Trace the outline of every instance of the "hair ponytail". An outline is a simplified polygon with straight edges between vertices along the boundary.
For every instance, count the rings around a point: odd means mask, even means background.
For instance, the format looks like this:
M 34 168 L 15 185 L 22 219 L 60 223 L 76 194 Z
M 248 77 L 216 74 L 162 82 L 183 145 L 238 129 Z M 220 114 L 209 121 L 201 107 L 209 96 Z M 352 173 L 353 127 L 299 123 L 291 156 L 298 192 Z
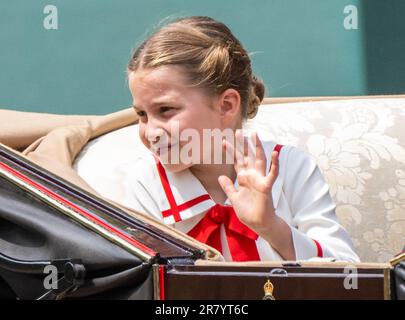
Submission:
M 247 108 L 247 110 L 246 117 L 250 119 L 255 117 L 258 111 L 258 109 L 260 105 L 264 98 L 265 92 L 265 88 L 263 82 L 254 75 L 252 77 L 250 95 L 249 104 Z

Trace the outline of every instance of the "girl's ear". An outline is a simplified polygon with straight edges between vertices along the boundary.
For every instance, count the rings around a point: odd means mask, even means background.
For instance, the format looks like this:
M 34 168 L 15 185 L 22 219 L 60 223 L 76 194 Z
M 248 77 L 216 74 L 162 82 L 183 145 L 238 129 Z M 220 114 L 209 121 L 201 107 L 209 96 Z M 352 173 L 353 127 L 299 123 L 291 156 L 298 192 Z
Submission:
M 240 95 L 238 91 L 234 89 L 227 89 L 220 95 L 219 100 L 219 110 L 223 124 L 229 127 L 233 123 L 240 120 L 241 112 L 241 100 Z

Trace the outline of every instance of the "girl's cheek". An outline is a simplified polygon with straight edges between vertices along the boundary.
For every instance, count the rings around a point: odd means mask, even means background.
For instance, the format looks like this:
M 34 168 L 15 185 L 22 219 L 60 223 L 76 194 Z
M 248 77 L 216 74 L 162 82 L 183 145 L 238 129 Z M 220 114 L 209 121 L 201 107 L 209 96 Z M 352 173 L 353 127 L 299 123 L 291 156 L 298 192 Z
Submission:
M 149 149 L 150 149 L 150 144 L 148 140 L 143 138 L 141 140 L 145 147 Z
M 150 148 L 150 144 L 148 140 L 146 138 L 145 134 L 145 130 L 142 125 L 139 125 L 139 137 L 141 141 L 145 146 L 146 147 L 149 149 Z

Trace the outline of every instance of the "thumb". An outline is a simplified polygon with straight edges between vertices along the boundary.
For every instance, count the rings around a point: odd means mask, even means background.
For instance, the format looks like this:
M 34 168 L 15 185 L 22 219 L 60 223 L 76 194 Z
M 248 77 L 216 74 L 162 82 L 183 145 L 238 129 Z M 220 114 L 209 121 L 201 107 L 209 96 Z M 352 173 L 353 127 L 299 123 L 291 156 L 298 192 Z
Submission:
M 218 181 L 222 189 L 225 193 L 230 201 L 232 202 L 233 197 L 237 191 L 232 181 L 229 177 L 225 176 L 220 176 L 219 178 L 218 176 Z

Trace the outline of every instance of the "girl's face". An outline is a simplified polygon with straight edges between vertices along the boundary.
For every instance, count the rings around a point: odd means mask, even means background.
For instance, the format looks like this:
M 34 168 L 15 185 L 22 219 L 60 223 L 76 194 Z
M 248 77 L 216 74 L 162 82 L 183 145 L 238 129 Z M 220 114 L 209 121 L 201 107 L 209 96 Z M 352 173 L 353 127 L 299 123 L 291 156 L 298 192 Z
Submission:
M 177 172 L 190 167 L 198 162 L 202 163 L 204 159 L 213 157 L 210 153 L 213 149 L 207 150 L 202 140 L 203 136 L 203 129 L 218 129 L 222 130 L 226 127 L 236 126 L 236 120 L 232 122 L 228 113 L 224 118 L 224 114 L 219 97 L 209 96 L 203 89 L 194 87 L 187 87 L 187 78 L 179 66 L 164 66 L 153 69 L 144 69 L 129 73 L 129 86 L 133 99 L 133 105 L 139 117 L 139 132 L 140 138 L 144 145 L 162 159 L 164 155 L 168 161 L 162 161 L 167 169 L 173 172 Z M 192 135 L 187 135 L 188 139 L 184 141 L 181 134 L 186 129 L 193 131 Z M 190 141 L 199 144 L 199 153 L 194 149 L 190 150 Z M 189 159 L 193 159 L 192 163 L 183 160 L 186 153 L 189 157 L 193 151 L 194 153 Z M 174 157 L 174 153 L 180 153 Z

